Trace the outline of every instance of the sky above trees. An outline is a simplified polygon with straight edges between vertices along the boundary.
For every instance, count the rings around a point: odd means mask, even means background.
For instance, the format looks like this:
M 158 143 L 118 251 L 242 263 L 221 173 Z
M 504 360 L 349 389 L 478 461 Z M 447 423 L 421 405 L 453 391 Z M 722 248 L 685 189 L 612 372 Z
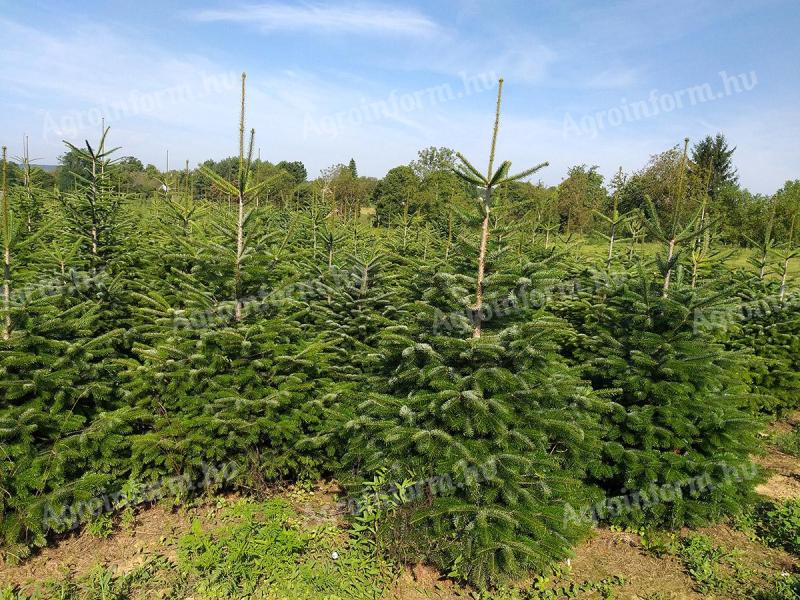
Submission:
M 20 3 L 1 0 L 0 34 L 5 44 L 0 60 L 0 130 L 12 156 L 20 154 L 24 134 L 30 137 L 31 154 L 52 165 L 63 152 L 63 138 L 75 143 L 99 137 L 101 118 L 111 127 L 110 143 L 164 169 L 168 150 L 172 167 L 236 153 L 239 72 L 248 71 L 248 127 L 256 128 L 256 146 L 267 161 L 302 160 L 313 177 L 326 166 L 356 158 L 360 174 L 382 177 L 390 167 L 411 161 L 419 149 L 431 145 L 453 147 L 473 157 L 485 152 L 487 140 L 471 132 L 490 129 L 497 77 L 506 78 L 505 109 L 498 151 L 519 166 L 548 160 L 551 166 L 536 175 L 547 184 L 557 184 L 574 164 L 597 165 L 607 181 L 621 165 L 626 172 L 644 165 L 649 156 L 690 138 L 694 141 L 721 130 L 735 147 L 741 185 L 769 194 L 797 175 L 800 158 L 800 111 L 797 107 L 800 7 L 795 0 L 737 1 L 618 2 L 602 7 L 591 1 L 502 2 L 462 1 L 387 3 L 336 1 L 328 3 L 268 3 L 84 2 L 69 6 L 59 2 Z

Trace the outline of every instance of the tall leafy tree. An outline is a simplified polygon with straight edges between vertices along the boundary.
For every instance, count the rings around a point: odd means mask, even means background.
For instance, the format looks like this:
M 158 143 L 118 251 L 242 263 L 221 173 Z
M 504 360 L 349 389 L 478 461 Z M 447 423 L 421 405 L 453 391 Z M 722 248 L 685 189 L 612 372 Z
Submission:
M 300 161 L 282 161 L 276 164 L 276 168 L 286 171 L 291 174 L 296 184 L 298 185 L 306 181 L 307 177 L 307 171 L 305 165 Z
M 774 207 L 775 215 L 775 220 L 773 233 L 777 243 L 787 243 L 792 237 L 792 222 L 796 215 L 800 213 L 800 180 L 791 180 L 785 182 L 783 186 L 773 195 L 771 203 Z M 798 234 L 795 228 L 794 235 Z
M 594 214 L 601 209 L 606 203 L 607 194 L 603 185 L 603 176 L 597 172 L 597 166 L 588 167 L 584 164 L 570 168 L 566 179 L 558 185 L 558 206 L 564 228 L 569 234 L 576 231 L 582 232 L 591 226 Z
M 432 173 L 450 171 L 456 166 L 456 154 L 454 150 L 446 147 L 437 147 L 431 146 L 418 151 L 418 158 L 409 164 L 419 178 L 424 179 Z
M 78 149 L 68 145 L 68 151 L 59 157 L 59 167 L 56 172 L 56 184 L 61 191 L 67 191 L 71 190 L 77 185 L 76 176 L 84 173 L 86 168 L 84 158 Z
M 420 181 L 410 166 L 399 166 L 390 170 L 383 179 L 379 181 L 372 194 L 372 203 L 375 207 L 376 211 L 375 217 L 378 224 L 385 225 L 400 217 L 406 211 L 412 213 L 417 212 L 418 207 L 416 203 Z
M 709 135 L 692 146 L 691 159 L 695 168 L 699 170 L 699 176 L 701 180 L 705 181 L 708 192 L 712 198 L 716 198 L 723 186 L 737 183 L 738 179 L 737 171 L 731 159 L 737 147 L 731 148 L 723 133 L 718 133 L 714 136 Z

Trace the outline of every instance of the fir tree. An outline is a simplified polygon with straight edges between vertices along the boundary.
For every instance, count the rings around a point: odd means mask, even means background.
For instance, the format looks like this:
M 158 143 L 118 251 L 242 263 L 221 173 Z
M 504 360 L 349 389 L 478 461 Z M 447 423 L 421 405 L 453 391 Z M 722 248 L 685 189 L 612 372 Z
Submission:
M 598 214 L 602 219 L 608 223 L 609 227 L 609 231 L 608 235 L 602 234 L 608 241 L 608 251 L 606 263 L 606 268 L 609 269 L 614 255 L 614 247 L 619 231 L 626 223 L 629 218 L 629 214 L 621 215 L 619 211 L 619 196 L 625 184 L 625 179 L 621 167 L 610 184 L 613 190 L 612 197 L 612 209 L 610 215 Z
M 565 323 L 534 310 L 521 307 L 514 323 L 503 327 L 501 318 L 484 328 L 474 328 L 468 289 L 476 283 L 473 264 L 472 276 L 439 272 L 404 320 L 381 331 L 372 374 L 366 379 L 352 410 L 345 405 L 339 434 L 348 445 L 341 477 L 357 491 L 359 482 L 384 469 L 389 481 L 419 481 L 417 493 L 397 511 L 380 534 L 387 543 L 426 558 L 443 569 L 458 563 L 460 576 L 476 584 L 489 585 L 569 555 L 571 545 L 583 534 L 583 525 L 568 521 L 565 505 L 582 506 L 592 494 L 581 482 L 582 473 L 592 468 L 598 448 L 593 413 L 602 403 L 570 371 L 558 354 L 558 337 L 565 334 Z M 462 158 L 464 179 L 484 188 L 478 221 L 481 233 L 478 266 L 478 309 L 483 309 L 482 299 L 492 295 L 484 286 L 493 282 L 502 287 L 505 278 L 484 277 L 490 243 L 489 220 L 493 188 L 523 176 L 508 177 L 508 162 L 486 178 Z M 442 313 L 455 315 L 442 332 L 433 327 Z M 393 536 L 402 531 L 402 540 Z
M 493 171 L 497 135 L 499 127 L 503 80 L 499 79 L 495 119 L 489 156 L 489 162 L 486 176 L 482 175 L 461 153 L 456 153 L 461 163 L 460 168 L 455 171 L 464 181 L 478 188 L 482 196 L 481 209 L 482 218 L 480 242 L 477 263 L 477 273 L 475 289 L 475 309 L 477 317 L 473 337 L 481 337 L 481 319 L 480 315 L 483 308 L 483 291 L 485 272 L 486 253 L 489 236 L 489 221 L 493 200 L 492 194 L 494 189 L 529 176 L 549 164 L 545 162 L 514 175 L 508 175 L 511 165 L 510 161 L 504 161 L 497 171 Z
M 668 292 L 673 271 L 679 263 L 680 257 L 680 245 L 688 241 L 696 239 L 702 232 L 704 227 L 697 227 L 697 219 L 693 219 L 684 225 L 680 223 L 682 214 L 681 205 L 684 198 L 684 183 L 687 160 L 686 156 L 689 139 L 685 138 L 684 149 L 680 165 L 672 207 L 672 214 L 667 223 L 663 224 L 654 205 L 648 196 L 646 197 L 648 212 L 648 218 L 643 222 L 652 235 L 667 246 L 667 255 L 657 255 L 657 265 L 663 277 L 663 294 L 666 298 Z
M 779 295 L 780 303 L 783 304 L 786 296 L 788 274 L 790 262 L 800 257 L 800 250 L 794 246 L 795 223 L 798 214 L 792 215 L 789 231 L 788 241 L 783 245 L 772 249 L 773 254 L 779 259 L 778 274 L 780 278 L 780 288 Z
M 106 149 L 105 144 L 109 129 L 105 128 L 96 151 L 86 140 L 86 147 L 82 149 L 65 142 L 72 152 L 77 156 L 84 168 L 83 172 L 74 172 L 75 187 L 72 191 L 61 193 L 59 198 L 64 209 L 69 230 L 76 238 L 80 239 L 90 265 L 95 272 L 106 263 L 119 244 L 120 209 L 121 197 L 114 192 L 108 171 L 114 162 L 110 157 L 118 148 Z
M 231 251 L 226 249 L 226 254 L 233 253 L 233 291 L 234 317 L 236 321 L 242 321 L 243 273 L 243 263 L 252 252 L 252 248 L 247 246 L 246 231 L 254 213 L 245 209 L 246 203 L 257 196 L 260 190 L 269 184 L 269 180 L 253 185 L 251 181 L 255 130 L 251 128 L 249 142 L 245 153 L 245 86 L 246 74 L 243 72 L 241 80 L 241 97 L 239 139 L 239 150 L 238 171 L 235 184 L 231 183 L 205 165 L 201 166 L 201 172 L 207 177 L 222 191 L 236 198 L 237 212 L 234 231 L 235 249 Z
M 700 524 L 737 511 L 750 497 L 757 481 L 749 456 L 756 446 L 757 425 L 748 415 L 751 398 L 746 356 L 726 350 L 712 330 L 695 327 L 695 318 L 719 308 L 723 294 L 710 289 L 692 288 L 678 279 L 665 296 L 662 284 L 640 269 L 639 274 L 598 290 L 581 293 L 576 301 L 568 301 L 563 309 L 580 334 L 570 355 L 596 389 L 617 390 L 614 409 L 604 414 L 602 425 L 604 444 L 602 455 L 608 471 L 597 480 L 612 497 L 629 491 L 649 493 L 642 505 L 617 517 L 620 522 L 675 527 Z M 671 501 L 662 502 L 648 490 L 665 486 L 683 486 Z M 697 489 L 686 489 L 686 482 L 708 480 Z
M 702 172 L 701 176 L 706 180 L 705 188 L 710 197 L 716 198 L 722 187 L 727 184 L 735 184 L 738 178 L 731 159 L 737 147 L 729 148 L 727 140 L 723 134 L 719 133 L 712 138 L 710 135 L 694 145 L 692 149 L 692 162 Z
M 11 289 L 11 219 L 8 196 L 7 183 L 7 149 L 4 145 L 2 148 L 2 182 L 0 190 L 2 207 L 3 259 L 4 268 L 3 271 L 3 317 L 4 321 L 2 338 L 5 340 L 9 340 L 11 329 L 10 297 Z
M 774 201 L 770 199 L 769 206 L 769 217 L 764 229 L 764 235 L 762 239 L 756 241 L 748 238 L 751 243 L 756 249 L 757 253 L 750 257 L 750 262 L 758 271 L 759 275 L 759 279 L 763 282 L 768 269 L 771 250 L 775 242 L 773 238 L 773 230 L 776 206 Z

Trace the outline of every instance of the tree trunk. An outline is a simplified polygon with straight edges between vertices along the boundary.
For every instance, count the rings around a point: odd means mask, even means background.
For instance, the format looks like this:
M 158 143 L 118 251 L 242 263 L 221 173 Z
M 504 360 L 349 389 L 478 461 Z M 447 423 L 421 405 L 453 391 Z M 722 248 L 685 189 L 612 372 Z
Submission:
M 787 275 L 788 273 L 788 268 L 789 258 L 785 258 L 783 265 L 783 269 L 781 282 L 779 296 L 782 305 L 785 297 Z
M 663 290 L 663 296 L 666 297 L 669 288 L 672 269 L 669 267 L 665 276 Z M 675 243 L 676 243 L 674 238 L 669 241 L 668 264 L 672 260 L 674 253 Z
M 237 236 L 237 246 L 235 264 L 234 299 L 235 301 L 235 321 L 240 322 L 242 317 L 241 292 L 241 261 L 244 247 L 243 244 L 244 199 L 240 192 L 238 199 Z
M 10 337 L 11 327 L 10 300 L 11 276 L 10 266 L 11 264 L 10 251 L 7 241 L 4 248 L 4 270 L 3 293 L 4 326 L 3 335 L 3 339 L 7 341 Z M 3 194 L 5 204 L 5 194 Z
M 7 192 L 7 149 L 4 145 L 2 148 L 2 180 L 0 183 L 0 194 L 2 197 L 2 227 L 4 254 L 3 289 L 3 306 L 4 318 L 3 339 L 6 340 L 10 339 L 11 327 L 10 302 L 11 274 L 10 231 L 10 221 L 9 206 Z
M 447 241 L 445 253 L 445 259 L 446 263 L 449 259 L 449 255 L 452 241 L 452 206 L 448 206 L 448 228 Z
M 616 222 L 611 227 L 610 235 L 609 240 L 609 248 L 608 252 L 606 268 L 609 269 L 612 261 L 614 243 L 615 239 L 615 234 Z
M 491 189 L 487 187 L 486 196 L 485 212 L 482 224 L 480 246 L 478 260 L 478 268 L 476 286 L 475 321 L 475 327 L 473 333 L 473 337 L 477 338 L 481 336 L 482 313 L 483 297 L 483 289 L 485 269 L 485 262 L 488 242 L 489 228 L 490 205 Z

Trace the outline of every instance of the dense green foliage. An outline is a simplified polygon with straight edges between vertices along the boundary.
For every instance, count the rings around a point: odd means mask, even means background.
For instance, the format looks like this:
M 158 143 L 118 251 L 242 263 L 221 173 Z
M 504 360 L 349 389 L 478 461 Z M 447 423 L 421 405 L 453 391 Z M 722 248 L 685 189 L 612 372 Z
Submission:
M 307 183 L 302 163 L 280 163 L 277 167 L 253 159 L 253 131 L 245 143 L 243 101 L 239 157 L 164 176 L 164 184 L 150 194 L 119 185 L 120 170 L 142 166 L 114 159 L 103 138 L 97 147 L 69 148 L 70 184 L 51 192 L 26 180 L 3 184 L 3 245 L 6 252 L 2 337 L 0 340 L 0 543 L 11 558 L 47 543 L 48 537 L 134 502 L 124 493 L 170 477 L 185 477 L 181 494 L 231 485 L 255 490 L 275 481 L 336 476 L 353 500 L 379 475 L 393 489 L 389 506 L 376 508 L 373 541 L 402 559 L 424 560 L 479 586 L 490 586 L 569 555 L 572 547 L 589 530 L 593 508 L 605 499 L 635 494 L 638 502 L 593 517 L 621 522 L 677 527 L 710 521 L 740 509 L 758 479 L 749 455 L 756 449 L 758 414 L 798 405 L 799 320 L 786 259 L 775 262 L 775 249 L 792 250 L 793 234 L 775 239 L 761 231 L 768 268 L 728 272 L 716 250 L 725 231 L 684 150 L 659 159 L 629 180 L 620 175 L 607 195 L 595 169 L 580 167 L 555 191 L 521 182 L 547 163 L 511 176 L 510 162 L 494 168 L 494 141 L 487 176 L 459 154 L 431 148 L 378 183 L 359 177 L 354 162 L 327 169 L 317 181 Z M 605 237 L 600 258 L 577 249 L 570 236 L 595 225 Z M 735 302 L 771 303 L 770 314 L 755 317 L 728 310 Z M 199 534 L 183 551 L 194 556 L 217 542 Z M 208 478 L 209 470 L 237 464 L 235 479 Z M 642 244 L 645 234 L 663 249 L 654 256 Z M 229 532 L 235 544 L 262 529 Z M 361 214 L 370 197 L 375 206 L 374 219 Z M 779 210 L 792 209 L 788 185 Z M 672 485 L 669 499 L 650 491 Z

